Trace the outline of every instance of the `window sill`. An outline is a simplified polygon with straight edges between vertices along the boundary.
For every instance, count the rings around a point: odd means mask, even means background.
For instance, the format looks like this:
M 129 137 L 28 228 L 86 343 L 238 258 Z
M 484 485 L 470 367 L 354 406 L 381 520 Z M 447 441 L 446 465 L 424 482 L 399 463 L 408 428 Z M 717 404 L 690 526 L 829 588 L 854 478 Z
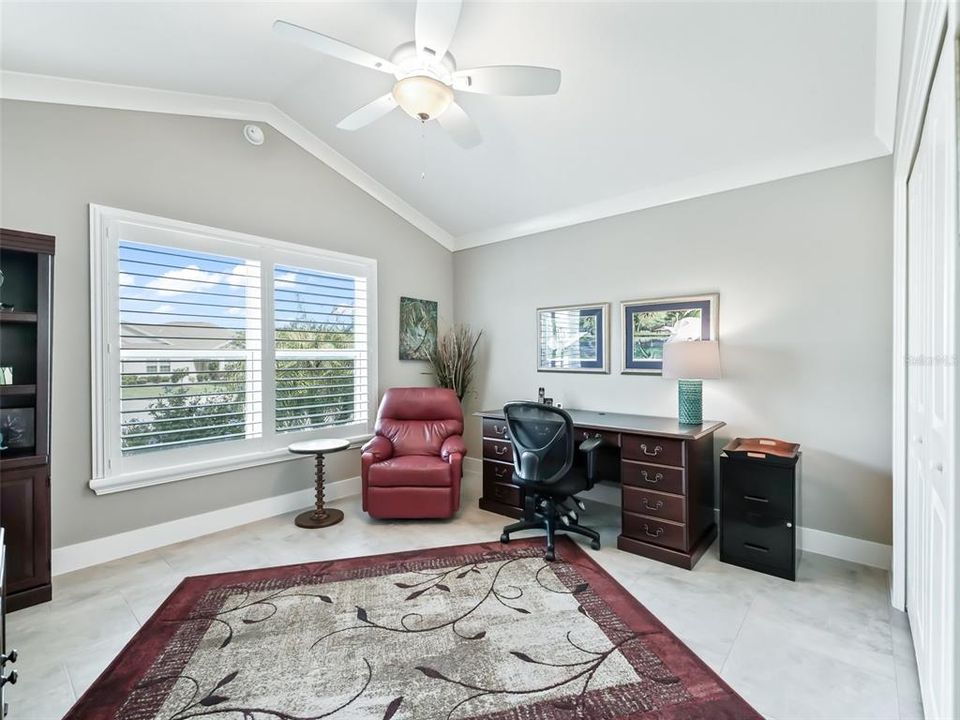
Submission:
M 108 477 L 91 479 L 87 485 L 98 495 L 104 495 L 199 477 L 230 472 L 259 466 L 308 458 L 310 456 L 290 454 L 285 447 L 272 450 L 187 464 L 166 467 Z M 344 438 L 350 441 L 350 450 L 358 448 L 373 435 L 367 434 Z

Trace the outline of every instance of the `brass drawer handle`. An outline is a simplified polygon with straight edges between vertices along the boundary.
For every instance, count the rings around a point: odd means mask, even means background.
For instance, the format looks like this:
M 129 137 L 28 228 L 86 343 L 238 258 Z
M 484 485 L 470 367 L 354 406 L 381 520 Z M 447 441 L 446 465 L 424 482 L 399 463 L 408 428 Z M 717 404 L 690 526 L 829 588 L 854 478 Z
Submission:
M 506 476 L 510 468 L 503 467 L 505 468 L 494 468 L 494 473 L 496 478 L 502 478 Z
M 653 507 L 650 506 L 646 497 L 642 498 L 642 503 L 643 507 L 647 509 L 655 512 L 661 510 L 663 506 L 663 500 L 657 500 L 656 505 Z
M 656 457 L 661 453 L 663 449 L 661 445 L 657 444 L 652 452 L 648 451 L 646 443 L 640 445 L 640 447 L 644 454 L 651 457 Z
M 501 426 L 494 424 L 494 433 L 498 435 L 506 436 L 507 432 L 507 425 Z
M 510 448 L 498 446 L 494 446 L 494 451 L 497 456 L 501 456 L 507 453 L 509 449 Z
M 641 474 L 645 482 L 652 483 L 657 483 L 663 479 L 663 474 L 658 471 L 652 480 L 650 480 L 647 469 L 642 469 Z
M 650 537 L 655 538 L 660 537 L 664 532 L 663 528 L 657 528 L 656 533 L 651 533 L 648 525 L 644 522 L 643 528 L 646 535 Z

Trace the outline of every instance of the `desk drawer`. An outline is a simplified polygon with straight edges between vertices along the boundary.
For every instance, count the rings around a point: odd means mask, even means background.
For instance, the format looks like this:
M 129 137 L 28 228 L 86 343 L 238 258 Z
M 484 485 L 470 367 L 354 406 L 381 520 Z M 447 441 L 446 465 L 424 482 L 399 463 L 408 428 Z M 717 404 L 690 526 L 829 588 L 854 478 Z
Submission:
M 685 522 L 685 511 L 686 499 L 682 496 L 653 491 L 627 486 L 622 486 L 622 506 L 624 510 L 673 521 L 681 523 Z
M 484 418 L 482 424 L 482 433 L 483 437 L 505 440 L 509 440 L 509 434 L 506 421 L 502 420 L 488 418 Z
M 595 438 L 601 438 L 601 447 L 611 447 L 616 448 L 620 446 L 620 437 L 619 433 L 614 432 L 577 428 L 574 433 L 575 441 L 578 444 L 584 440 Z
M 493 482 L 512 483 L 512 477 L 514 469 L 513 465 L 497 462 L 492 462 L 488 460 L 483 462 L 483 478 L 484 482 Z
M 519 487 L 511 483 L 495 482 L 488 482 L 485 478 L 483 488 L 483 494 L 486 499 L 494 501 L 517 508 L 522 508 L 521 491 Z
M 621 480 L 622 484 L 681 495 L 685 495 L 685 471 L 681 469 L 650 465 L 624 460 L 621 464 Z
M 626 536 L 642 541 L 659 545 L 686 552 L 686 526 L 681 523 L 672 522 L 630 512 L 625 510 L 622 514 L 622 533 Z
M 678 467 L 682 467 L 684 463 L 683 441 L 649 436 L 623 434 L 621 438 L 622 458 L 630 460 L 634 460 Z
M 509 463 L 513 462 L 512 446 L 509 441 L 496 440 L 485 438 L 483 440 L 483 457 L 487 459 L 491 459 Z

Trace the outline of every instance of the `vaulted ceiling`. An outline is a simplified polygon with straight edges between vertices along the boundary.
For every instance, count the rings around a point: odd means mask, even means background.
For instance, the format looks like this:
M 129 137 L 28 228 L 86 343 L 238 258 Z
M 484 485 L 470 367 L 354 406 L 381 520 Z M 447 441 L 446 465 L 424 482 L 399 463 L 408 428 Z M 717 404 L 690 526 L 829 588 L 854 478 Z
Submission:
M 335 128 L 339 119 L 392 88 L 392 77 L 324 56 L 275 35 L 270 26 L 279 17 L 385 56 L 413 37 L 414 2 L 347 3 L 2 3 L 2 64 L 3 70 L 266 102 L 275 106 L 434 224 L 459 248 L 889 153 L 896 82 L 889 58 L 899 53 L 899 29 L 886 18 L 883 3 L 856 2 L 552 3 L 467 1 L 451 49 L 459 68 L 496 64 L 532 64 L 562 69 L 560 94 L 541 97 L 458 96 L 485 138 L 479 148 L 460 149 L 432 122 L 424 126 L 398 111 L 354 133 Z

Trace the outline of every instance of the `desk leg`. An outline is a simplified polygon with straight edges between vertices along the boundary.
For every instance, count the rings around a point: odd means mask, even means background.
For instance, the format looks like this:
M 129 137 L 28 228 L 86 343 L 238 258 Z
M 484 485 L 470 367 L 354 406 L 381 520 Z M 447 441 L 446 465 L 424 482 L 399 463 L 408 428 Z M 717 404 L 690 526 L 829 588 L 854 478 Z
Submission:
M 315 479 L 316 491 L 316 502 L 314 510 L 305 512 L 298 515 L 295 520 L 296 525 L 303 528 L 314 529 L 326 527 L 336 524 L 342 521 L 344 517 L 342 511 L 334 508 L 326 509 L 324 502 L 324 455 L 319 452 L 316 456 L 316 475 Z

